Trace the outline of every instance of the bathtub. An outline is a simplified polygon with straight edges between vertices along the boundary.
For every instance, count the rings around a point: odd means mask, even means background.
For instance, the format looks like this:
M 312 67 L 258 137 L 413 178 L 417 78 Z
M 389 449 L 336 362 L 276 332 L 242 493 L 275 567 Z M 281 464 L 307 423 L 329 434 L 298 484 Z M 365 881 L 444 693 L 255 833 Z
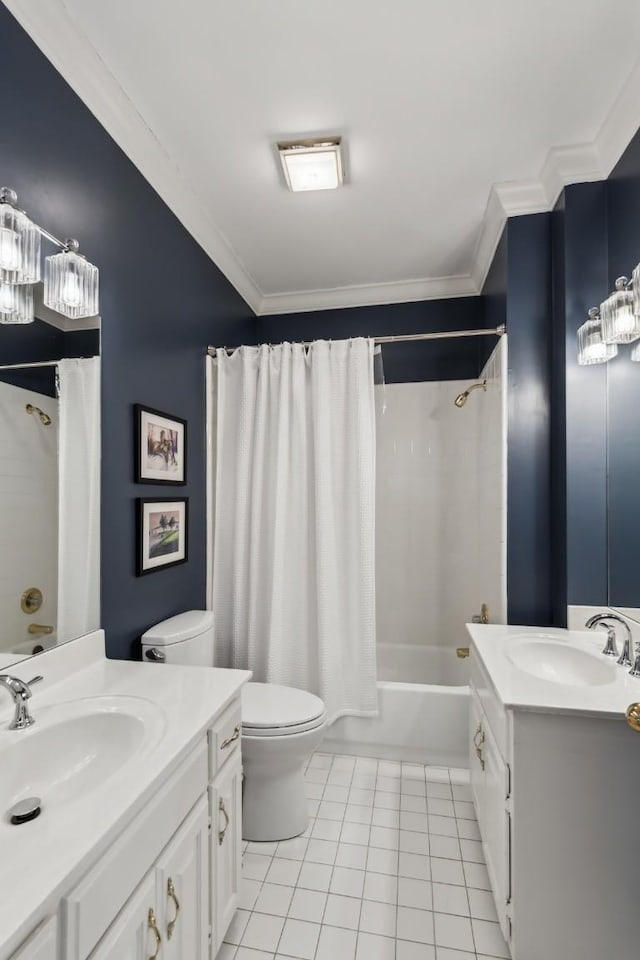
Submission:
M 333 752 L 391 758 L 448 766 L 468 767 L 468 718 L 469 710 L 468 661 L 456 658 L 455 649 L 402 644 L 379 644 L 377 649 L 379 715 L 375 718 L 341 717 L 331 725 L 321 749 Z

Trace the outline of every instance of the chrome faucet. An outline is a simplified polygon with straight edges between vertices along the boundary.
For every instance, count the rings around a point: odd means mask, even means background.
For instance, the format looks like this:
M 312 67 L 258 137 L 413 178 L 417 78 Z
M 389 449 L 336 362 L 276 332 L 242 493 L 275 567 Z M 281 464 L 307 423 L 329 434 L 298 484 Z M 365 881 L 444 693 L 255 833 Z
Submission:
M 15 706 L 15 712 L 13 720 L 8 727 L 12 730 L 25 729 L 34 724 L 35 720 L 30 714 L 27 701 L 32 695 L 30 686 L 42 680 L 43 676 L 37 676 L 27 683 L 13 676 L 2 674 L 0 677 L 0 687 L 4 687 L 11 695 Z
M 585 626 L 590 629 L 599 625 L 608 630 L 608 635 L 603 654 L 611 656 L 617 656 L 617 649 L 615 637 L 615 627 L 606 621 L 622 624 L 625 631 L 625 636 L 622 653 L 617 659 L 618 665 L 631 667 L 630 672 L 632 676 L 640 676 L 640 641 L 637 645 L 635 663 L 631 659 L 632 645 L 632 634 L 628 623 L 619 615 L 612 613 L 595 614 L 586 621 Z

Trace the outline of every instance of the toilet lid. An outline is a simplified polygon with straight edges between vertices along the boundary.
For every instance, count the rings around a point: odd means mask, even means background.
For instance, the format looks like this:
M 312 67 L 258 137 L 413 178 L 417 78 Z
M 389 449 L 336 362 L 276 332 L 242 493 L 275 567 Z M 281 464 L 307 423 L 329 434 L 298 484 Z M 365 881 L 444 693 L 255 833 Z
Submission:
M 299 727 L 303 725 L 307 729 L 316 721 L 322 721 L 325 714 L 324 702 L 318 697 L 302 690 L 280 685 L 250 682 L 242 689 L 242 723 L 244 729 L 265 730 L 278 730 L 284 728 Z

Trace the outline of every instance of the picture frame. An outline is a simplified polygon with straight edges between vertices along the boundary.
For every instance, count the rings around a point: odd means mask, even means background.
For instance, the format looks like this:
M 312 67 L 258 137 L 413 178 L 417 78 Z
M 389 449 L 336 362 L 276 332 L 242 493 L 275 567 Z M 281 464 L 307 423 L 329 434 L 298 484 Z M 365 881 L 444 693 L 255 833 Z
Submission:
M 138 498 L 136 502 L 137 510 L 137 554 L 136 575 L 140 576 L 188 562 L 188 498 Z
M 135 466 L 135 482 L 140 483 L 170 485 L 186 485 L 187 467 L 187 422 L 180 418 L 140 404 L 134 404 Z

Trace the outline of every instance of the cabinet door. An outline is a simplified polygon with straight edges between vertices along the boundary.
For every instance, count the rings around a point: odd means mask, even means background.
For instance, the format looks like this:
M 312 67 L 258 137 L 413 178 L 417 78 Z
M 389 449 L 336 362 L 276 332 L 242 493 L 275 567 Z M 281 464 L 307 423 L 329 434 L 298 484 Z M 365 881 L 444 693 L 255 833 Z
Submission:
M 241 873 L 241 802 L 242 770 L 240 754 L 228 760 L 212 786 L 210 794 L 212 811 L 211 850 L 211 886 L 214 921 L 214 947 L 218 949 L 236 911 Z
M 45 922 L 34 932 L 17 952 L 12 955 L 12 960 L 56 960 L 57 952 L 57 925 L 55 917 Z
M 507 806 L 507 770 L 487 723 L 483 721 L 484 739 L 482 750 L 485 763 L 485 817 L 480 827 L 484 843 L 484 851 L 499 918 L 504 932 L 506 931 L 506 910 L 510 895 L 510 818 Z
M 486 816 L 485 782 L 483 748 L 484 729 L 486 725 L 481 708 L 480 703 L 472 687 L 469 714 L 469 765 L 472 791 L 481 832 Z
M 208 955 L 209 919 L 208 906 L 208 806 L 206 797 L 202 797 L 177 832 L 160 858 L 156 868 L 156 899 L 163 942 L 162 960 L 204 960 Z
M 164 944 L 159 921 L 155 907 L 155 880 L 153 874 L 149 874 L 142 882 L 91 955 L 90 960 L 153 960 L 160 957 Z

